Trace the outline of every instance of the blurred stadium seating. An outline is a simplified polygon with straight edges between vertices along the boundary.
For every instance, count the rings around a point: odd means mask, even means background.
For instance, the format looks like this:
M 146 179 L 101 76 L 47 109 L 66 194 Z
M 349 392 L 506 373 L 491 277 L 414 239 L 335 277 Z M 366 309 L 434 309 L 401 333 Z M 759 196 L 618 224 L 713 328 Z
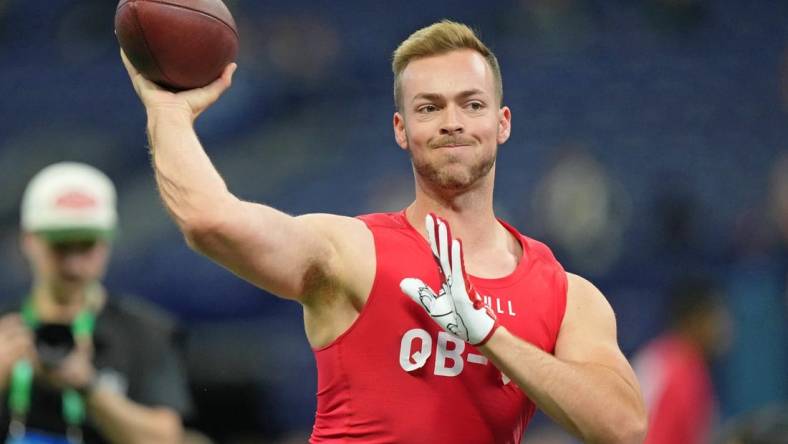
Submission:
M 477 28 L 501 60 L 506 103 L 513 109 L 513 138 L 501 148 L 496 192 L 500 214 L 532 236 L 549 242 L 568 269 L 593 278 L 617 310 L 621 346 L 629 354 L 664 326 L 662 291 L 676 272 L 692 268 L 713 274 L 725 283 L 739 331 L 728 360 L 716 366 L 724 419 L 788 396 L 788 328 L 786 324 L 786 234 L 781 238 L 777 227 L 788 215 L 774 213 L 775 164 L 788 150 L 788 3 L 781 2 L 614 0 L 401 1 L 397 2 L 227 1 L 238 22 L 241 38 L 240 66 L 232 89 L 198 121 L 199 136 L 233 191 L 244 198 L 265 202 L 291 213 L 335 212 L 349 215 L 404 207 L 413 185 L 407 156 L 393 144 L 390 55 L 396 44 L 416 28 L 444 17 L 466 22 Z M 187 249 L 156 197 L 144 132 L 145 117 L 119 61 L 112 25 L 115 2 L 108 0 L 0 0 L 0 178 L 0 294 L 8 298 L 26 291 L 29 278 L 17 248 L 18 206 L 24 183 L 43 165 L 62 159 L 87 161 L 105 170 L 119 186 L 122 230 L 108 279 L 109 285 L 144 296 L 174 312 L 192 333 L 188 351 L 196 388 L 232 386 L 251 396 L 250 405 L 260 409 L 243 427 L 270 436 L 310 427 L 314 405 L 314 370 L 297 306 L 271 298 Z M 598 192 L 572 199 L 557 202 L 556 197 L 591 187 Z M 202 404 L 208 410 L 222 402 L 203 393 Z

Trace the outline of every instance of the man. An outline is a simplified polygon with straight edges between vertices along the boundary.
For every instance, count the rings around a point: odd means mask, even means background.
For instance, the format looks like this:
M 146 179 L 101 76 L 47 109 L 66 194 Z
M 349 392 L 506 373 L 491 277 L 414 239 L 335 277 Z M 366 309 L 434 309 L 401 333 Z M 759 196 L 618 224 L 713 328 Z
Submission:
M 710 280 L 698 277 L 684 277 L 675 282 L 670 291 L 670 323 L 667 331 L 647 344 L 635 357 L 635 368 L 642 385 L 649 416 L 649 431 L 645 442 L 649 444 L 677 443 L 696 444 L 711 442 L 713 423 L 717 409 L 709 365 L 709 361 L 718 356 L 727 348 L 730 333 L 728 313 L 721 301 L 718 289 Z
M 141 302 L 110 296 L 100 282 L 109 259 L 111 239 L 116 227 L 115 189 L 109 178 L 92 166 L 64 161 L 45 168 L 32 179 L 24 193 L 21 212 L 22 248 L 31 266 L 33 281 L 31 292 L 20 301 L 2 310 L 0 336 L 0 440 L 11 443 L 179 443 L 182 431 L 180 414 L 188 408 L 189 401 L 184 378 L 174 349 L 170 342 L 173 329 L 167 318 Z
M 355 218 L 315 213 L 294 218 L 265 205 L 241 201 L 230 192 L 202 148 L 193 129 L 193 121 L 229 87 L 236 64 L 230 64 L 221 77 L 207 87 L 173 94 L 144 79 L 122 54 L 134 86 L 147 110 L 149 138 L 160 195 L 191 246 L 259 287 L 302 304 L 307 337 L 316 355 L 318 371 L 318 404 L 312 442 L 474 442 L 518 443 L 536 405 L 587 442 L 640 442 L 646 418 L 634 374 L 617 346 L 614 316 L 603 296 L 589 282 L 564 272 L 545 246 L 527 238 L 493 216 L 492 196 L 497 146 L 509 139 L 511 111 L 503 105 L 500 72 L 494 56 L 465 25 L 445 21 L 420 30 L 403 42 L 394 54 L 396 112 L 393 118 L 395 140 L 412 158 L 416 187 L 416 200 L 401 213 L 371 215 Z M 469 279 L 462 270 L 459 244 L 452 241 L 448 227 L 463 243 Z M 430 288 L 442 288 L 437 299 Z

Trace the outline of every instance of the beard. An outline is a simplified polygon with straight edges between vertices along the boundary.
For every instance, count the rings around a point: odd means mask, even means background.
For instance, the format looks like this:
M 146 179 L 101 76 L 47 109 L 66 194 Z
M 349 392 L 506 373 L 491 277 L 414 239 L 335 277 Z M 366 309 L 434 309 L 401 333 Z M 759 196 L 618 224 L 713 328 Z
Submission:
M 411 158 L 415 172 L 430 183 L 446 190 L 457 191 L 467 189 L 489 174 L 495 164 L 497 151 L 497 146 L 492 151 L 486 152 L 474 157 L 471 162 L 462 159 L 459 155 L 451 153 L 438 162 L 424 157 L 415 156 L 411 150 Z M 445 143 L 433 144 L 439 146 Z M 432 146 L 428 149 L 433 150 Z

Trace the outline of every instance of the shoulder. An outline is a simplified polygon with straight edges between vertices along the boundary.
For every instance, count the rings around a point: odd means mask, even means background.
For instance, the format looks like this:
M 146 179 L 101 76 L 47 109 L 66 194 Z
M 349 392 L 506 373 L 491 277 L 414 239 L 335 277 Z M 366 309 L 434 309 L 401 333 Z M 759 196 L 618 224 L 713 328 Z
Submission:
M 559 343 L 564 342 L 568 339 L 572 342 L 580 343 L 599 338 L 604 338 L 615 341 L 616 333 L 616 325 L 615 318 L 612 308 L 600 290 L 585 278 L 571 273 L 567 273 L 566 311 L 559 336 Z
M 628 363 L 618 346 L 617 339 L 616 322 L 613 310 L 600 290 L 585 278 L 567 272 L 568 281 L 567 302 L 566 314 L 561 327 L 556 348 L 556 356 L 562 359 L 578 362 L 593 362 L 607 366 L 614 369 L 629 380 L 634 381 L 634 376 Z
M 312 213 L 299 216 L 296 218 L 328 241 L 332 250 L 334 260 L 329 264 L 329 268 L 336 269 L 338 261 L 340 267 L 374 256 L 374 246 L 372 233 L 366 224 L 358 218 L 322 213 Z
M 388 213 L 370 213 L 357 216 L 356 218 L 362 221 L 371 228 L 383 228 L 404 229 L 408 229 L 409 227 L 408 223 L 402 212 L 392 212 Z
M 501 221 L 507 228 L 519 238 L 523 251 L 523 263 L 530 273 L 536 273 L 544 278 L 546 281 L 551 283 L 561 297 L 562 302 L 559 316 L 563 317 L 566 300 L 566 296 L 568 289 L 568 274 L 555 256 L 550 248 L 544 243 L 521 233 L 505 222 Z
M 536 263 L 544 265 L 548 267 L 548 269 L 553 270 L 563 283 L 565 289 L 566 288 L 567 274 L 561 264 L 555 256 L 552 250 L 544 243 L 540 241 L 521 234 L 521 241 L 523 246 L 524 254 L 531 263 Z
M 324 263 L 325 268 L 312 270 L 307 275 L 308 281 L 305 286 L 310 289 L 308 298 L 301 302 L 313 308 L 323 306 L 322 302 L 333 301 L 336 294 L 344 294 L 354 300 L 366 297 L 375 273 L 375 250 L 373 232 L 362 219 L 358 218 L 322 213 L 313 213 L 300 216 L 297 219 L 308 225 L 310 229 L 327 239 L 331 252 L 329 260 Z M 330 293 L 329 298 L 319 297 Z M 321 302 L 315 305 L 313 301 Z
M 363 241 L 364 237 L 369 237 L 369 229 L 363 220 L 357 218 L 333 214 L 321 213 L 311 213 L 295 217 L 297 220 L 307 225 L 312 229 L 324 236 L 337 245 L 355 241 Z
M 603 294 L 595 285 L 585 278 L 575 274 L 566 272 L 567 286 L 567 310 L 574 310 L 578 315 L 583 314 L 600 316 L 604 318 L 613 317 L 613 312 L 612 308 Z

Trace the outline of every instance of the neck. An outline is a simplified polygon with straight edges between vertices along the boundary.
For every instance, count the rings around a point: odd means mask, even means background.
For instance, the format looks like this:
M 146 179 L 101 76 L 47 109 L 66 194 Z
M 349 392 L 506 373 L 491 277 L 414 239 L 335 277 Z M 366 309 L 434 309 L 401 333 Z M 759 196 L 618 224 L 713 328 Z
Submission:
M 32 291 L 32 303 L 40 320 L 44 322 L 69 323 L 84 309 L 95 311 L 103 304 L 104 291 L 100 284 L 90 283 L 67 289 L 56 289 L 51 286 L 43 284 L 37 284 Z
M 437 190 L 424 184 L 417 180 L 416 187 L 416 199 L 409 207 L 406 212 L 411 223 L 421 231 L 424 231 L 424 219 L 428 213 L 432 212 L 448 221 L 453 233 L 463 238 L 463 242 L 470 242 L 472 238 L 485 237 L 485 234 L 497 225 L 492 204 L 492 189 L 482 185 L 474 189 L 457 192 L 451 191 Z
M 406 216 L 410 223 L 427 238 L 424 223 L 426 215 L 432 212 L 448 221 L 453 236 L 462 240 L 467 261 L 473 269 L 473 256 L 493 250 L 505 249 L 519 256 L 520 243 L 496 220 L 493 208 L 494 167 L 489 174 L 465 190 L 448 192 L 425 182 L 421 177 L 416 176 L 416 199 L 406 210 Z

